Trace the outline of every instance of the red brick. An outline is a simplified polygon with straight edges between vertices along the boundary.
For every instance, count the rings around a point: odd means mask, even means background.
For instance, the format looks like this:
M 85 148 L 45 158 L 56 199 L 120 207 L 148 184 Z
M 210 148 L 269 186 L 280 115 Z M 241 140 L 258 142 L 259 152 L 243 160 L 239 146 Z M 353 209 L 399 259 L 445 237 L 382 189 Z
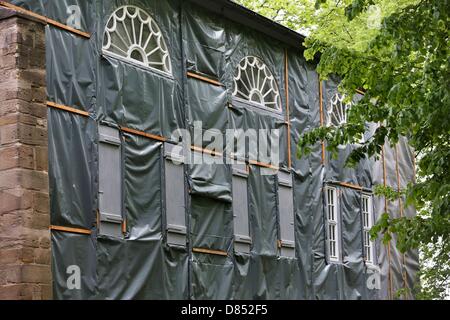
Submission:
M 0 269 L 0 273 L 2 274 L 2 278 L 6 279 L 6 283 L 20 283 L 22 279 L 21 273 L 21 269 L 22 265 L 18 264 L 17 265 L 13 265 L 1 266 Z
M 19 173 L 17 169 L 10 169 L 12 170 L 0 171 L 0 190 L 5 189 L 13 189 L 17 187 L 20 187 L 20 177 Z
M 45 118 L 46 120 L 47 114 L 47 108 L 44 104 L 35 102 L 34 103 L 23 101 L 20 100 L 18 103 L 18 107 L 20 112 L 32 115 L 38 118 Z
M 14 146 L 0 148 L 0 170 L 11 169 L 9 168 L 19 167 L 31 169 L 34 169 L 34 152 L 33 148 L 28 146 L 22 145 L 12 145 Z
M 14 124 L 18 122 L 19 122 L 19 114 L 17 113 L 13 114 L 10 114 L 0 117 L 0 126 L 8 125 L 10 124 Z
M 26 189 L 31 189 L 39 191 L 47 191 L 48 193 L 48 174 L 44 172 L 35 171 L 31 170 L 20 169 L 21 182 L 21 186 Z
M 37 171 L 25 169 L 11 169 L 4 171 L 0 171 L 0 189 L 12 189 L 20 186 L 25 189 L 28 189 L 40 191 L 48 191 L 48 174 L 44 172 Z
M 51 264 L 49 220 L 48 174 L 47 127 L 45 52 L 45 30 L 42 24 L 23 18 L 14 17 L 0 21 L 0 194 L 0 299 L 50 299 L 52 295 L 50 262 Z
M 23 246 L 35 248 L 39 248 L 40 246 L 40 238 L 33 233 L 35 233 L 34 231 L 36 230 L 29 229 L 25 229 L 25 227 L 23 233 L 27 234 L 26 235 L 26 237 L 22 239 L 23 243 Z M 27 217 L 29 217 L 28 214 Z
M 15 55 L 14 55 L 8 54 L 10 55 L 2 56 L 0 59 L 0 68 L 2 68 L 15 69 L 16 63 L 17 60 Z
M 13 249 L 0 249 L 0 265 L 3 265 L 17 263 L 21 262 L 22 252 L 21 254 L 21 249 L 17 248 Z
M 1 216 L 0 223 L 0 233 L 2 236 L 2 242 L 9 242 L 9 247 L 15 244 L 20 243 L 24 243 L 28 241 L 23 237 L 24 229 L 23 225 L 25 220 L 24 218 L 25 214 L 19 211 L 15 211 L 10 213 L 4 214 Z M 10 241 L 17 238 L 18 242 Z
M 40 102 L 45 103 L 47 99 L 47 95 L 46 88 L 44 87 L 41 87 L 37 88 L 32 88 L 31 91 L 31 100 L 29 101 L 36 102 Z
M 20 142 L 25 144 L 34 145 L 47 146 L 48 142 L 47 135 L 47 130 L 43 128 L 28 125 L 24 124 L 20 124 L 19 123 L 18 128 L 19 133 L 18 134 Z
M 26 70 L 20 70 L 18 74 L 18 77 L 19 75 L 21 81 L 24 81 L 32 85 L 45 88 L 46 82 L 46 77 L 45 70 L 39 69 L 28 69 Z
M 25 221 L 24 226 L 30 229 L 35 230 L 48 230 L 48 229 L 50 222 L 50 218 L 48 214 L 41 214 L 37 212 L 34 211 L 32 214 L 28 215 L 25 216 Z
M 27 114 L 15 113 L 11 113 L 3 116 L 0 116 L 0 126 L 17 123 L 20 123 L 30 125 L 37 125 L 37 121 L 36 117 Z
M 12 285 L 0 286 L 0 300 L 16 300 L 14 299 L 27 300 L 32 299 L 32 291 L 31 289 L 32 285 L 28 284 L 10 284 Z
M 21 261 L 25 263 L 34 263 L 35 261 L 35 257 L 34 252 L 35 248 L 23 247 L 21 253 Z
M 26 283 L 50 283 L 51 281 L 51 269 L 49 265 L 26 264 L 22 266 L 21 271 L 21 281 L 25 282 Z
M 51 300 L 53 296 L 52 291 L 52 286 L 50 285 L 45 285 L 41 284 L 41 291 L 42 295 L 41 298 L 43 300 Z
M 17 101 L 13 100 L 9 100 L 11 101 L 6 101 L 0 102 L 0 116 L 2 116 L 19 111 Z
M 33 204 L 33 196 L 31 191 L 16 188 L 14 189 L 0 190 L 0 212 L 4 213 L 9 212 L 15 210 L 19 210 L 31 208 Z
M 14 88 L 18 86 L 18 73 L 16 69 L 4 69 L 0 74 L 0 84 L 1 82 L 4 89 L 9 88 Z
M 19 132 L 18 125 L 16 124 L 12 124 L 10 125 L 1 126 L 0 129 L 0 145 L 4 145 L 14 143 L 18 141 L 19 137 Z
M 19 148 L 19 167 L 23 168 L 30 169 L 34 168 L 35 157 L 34 155 L 33 148 L 25 145 L 21 145 Z
M 48 171 L 48 148 L 46 147 L 35 147 L 34 152 L 35 150 L 35 156 L 36 170 L 43 171 Z
M 19 146 L 13 146 L 9 147 L 0 147 L 0 171 L 3 170 L 13 168 L 18 166 L 19 164 Z
M 49 214 L 49 197 L 48 193 L 36 192 L 33 195 L 33 207 L 36 212 Z
M 46 249 L 42 249 L 38 248 L 40 249 L 35 249 L 34 254 L 35 261 L 37 264 L 50 265 L 51 263 L 51 254 L 50 250 Z
M 43 236 L 45 237 L 41 237 L 39 243 L 39 247 L 47 249 L 49 249 L 51 245 L 50 241 L 50 237 L 48 236 Z

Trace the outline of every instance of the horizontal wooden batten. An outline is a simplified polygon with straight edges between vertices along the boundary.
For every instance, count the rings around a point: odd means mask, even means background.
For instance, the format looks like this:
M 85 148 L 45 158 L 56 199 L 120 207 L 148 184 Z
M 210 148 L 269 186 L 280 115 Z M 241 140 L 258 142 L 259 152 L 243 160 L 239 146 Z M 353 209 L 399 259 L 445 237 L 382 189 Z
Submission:
M 91 235 L 91 230 L 79 228 L 67 227 L 51 225 L 49 228 L 50 230 L 55 231 L 60 231 L 64 232 L 80 234 Z
M 148 133 L 134 129 L 129 128 L 125 127 L 120 127 L 120 130 L 127 133 L 144 137 L 155 140 L 163 142 L 167 141 L 168 139 L 164 137 Z
M 248 160 L 249 164 L 258 166 L 266 168 L 275 170 L 279 170 L 279 168 L 280 167 L 276 166 L 266 163 L 260 162 L 253 160 Z
M 223 155 L 223 153 L 216 151 L 214 151 L 207 149 L 195 146 L 191 146 L 191 150 L 194 151 L 204 153 L 210 155 L 214 157 L 222 157 Z
M 327 183 L 333 185 L 339 186 L 356 190 L 366 192 L 372 192 L 370 189 L 359 185 L 357 185 L 350 183 L 335 181 L 329 181 L 325 183 Z
M 224 251 L 219 250 L 215 250 L 203 248 L 192 248 L 192 252 L 197 253 L 209 254 L 223 256 L 228 256 L 228 253 Z
M 341 186 L 354 189 L 359 190 L 363 190 L 363 186 L 362 188 L 361 186 L 348 183 L 342 182 L 337 183 Z
M 220 86 L 224 87 L 224 85 L 217 80 L 212 79 L 196 73 L 192 72 L 187 72 L 187 76 L 190 78 L 192 78 L 205 82 L 218 86 Z
M 28 16 L 35 19 L 44 24 L 48 24 L 69 32 L 83 37 L 88 39 L 92 36 L 90 34 L 61 23 L 57 21 L 41 15 L 20 7 L 12 4 L 5 1 L 0 1 L 0 6 L 8 9 L 13 10 L 25 16 Z
M 48 107 L 55 108 L 61 110 L 67 111 L 73 113 L 88 117 L 90 116 L 90 113 L 86 111 L 81 110 L 71 107 L 53 102 L 49 101 L 47 101 L 46 104 Z

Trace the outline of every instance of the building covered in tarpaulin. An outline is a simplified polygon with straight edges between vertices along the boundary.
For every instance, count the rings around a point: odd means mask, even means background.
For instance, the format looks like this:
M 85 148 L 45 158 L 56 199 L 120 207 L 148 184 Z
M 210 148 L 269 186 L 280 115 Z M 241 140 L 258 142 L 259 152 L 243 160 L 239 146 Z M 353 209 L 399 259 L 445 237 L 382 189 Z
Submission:
M 351 106 L 337 91 L 338 80 L 320 81 L 316 69 L 317 61 L 307 62 L 303 56 L 302 36 L 230 1 L 82 0 L 1 0 L 1 25 L 14 18 L 23 39 L 28 39 L 26 32 L 33 33 L 34 41 L 42 41 L 44 47 L 27 51 L 29 55 L 42 54 L 46 93 L 45 99 L 29 101 L 49 107 L 39 118 L 46 120 L 44 150 L 48 150 L 48 168 L 31 167 L 26 170 L 42 170 L 48 182 L 48 205 L 51 246 L 38 245 L 39 249 L 50 252 L 51 276 L 32 284 L 40 290 L 51 284 L 56 299 L 390 299 L 402 288 L 414 286 L 418 260 L 417 252 L 399 253 L 394 239 L 388 245 L 369 239 L 369 231 L 381 214 L 387 211 L 393 216 L 413 216 L 414 209 L 372 194 L 377 184 L 401 189 L 414 180 L 414 155 L 404 138 L 395 146 L 386 145 L 379 160 L 367 158 L 354 168 L 344 167 L 346 157 L 357 145 L 340 146 L 339 159 L 332 159 L 324 143 L 314 146 L 309 156 L 297 157 L 297 145 L 302 134 L 316 127 L 340 124 L 346 122 L 346 112 Z M 28 243 L 5 242 L 1 250 L 28 247 Z M 364 139 L 369 139 L 378 125 L 368 123 Z M 35 258 L 30 265 L 47 266 L 50 261 Z M 231 141 L 242 141 L 247 148 L 230 147 Z M 277 157 L 259 151 L 264 143 Z M 19 94 L 12 98 L 22 101 L 28 98 Z M 23 138 L 19 144 L 36 146 Z M 39 233 L 44 238 L 47 231 L 41 225 Z M 355 93 L 354 101 L 359 100 L 364 92 Z M 253 132 L 261 139 L 252 144 Z M 25 45 L 17 36 L 18 47 Z

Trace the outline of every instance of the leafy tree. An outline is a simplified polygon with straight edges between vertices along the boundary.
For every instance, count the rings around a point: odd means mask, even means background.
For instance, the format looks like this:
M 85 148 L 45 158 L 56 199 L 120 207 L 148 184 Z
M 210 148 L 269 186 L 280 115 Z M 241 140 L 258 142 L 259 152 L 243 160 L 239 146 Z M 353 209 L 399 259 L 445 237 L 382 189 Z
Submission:
M 419 247 L 422 253 L 421 271 L 422 286 L 415 297 L 430 299 L 441 299 L 446 297 L 445 289 L 450 287 L 450 214 L 450 115 L 449 24 L 450 0 L 259 0 L 241 0 L 240 3 L 289 27 L 307 34 L 305 57 L 310 60 L 315 56 L 319 57 L 318 71 L 322 79 L 326 79 L 331 75 L 338 75 L 342 80 L 338 89 L 350 98 L 357 89 L 365 90 L 364 98 L 349 110 L 347 123 L 337 128 L 318 128 L 304 134 L 299 144 L 299 154 L 304 156 L 309 150 L 309 146 L 326 139 L 328 150 L 337 155 L 337 145 L 358 142 L 367 121 L 380 124 L 373 137 L 351 153 L 346 163 L 352 166 L 365 157 L 379 156 L 385 141 L 395 146 L 401 136 L 407 137 L 411 146 L 415 150 L 417 162 L 417 183 L 400 192 L 377 186 L 377 194 L 396 199 L 401 196 L 406 197 L 406 205 L 414 205 L 418 211 L 417 217 L 393 219 L 385 212 L 372 231 L 373 238 L 382 233 L 385 241 L 390 241 L 392 232 L 398 236 L 397 246 L 402 252 Z

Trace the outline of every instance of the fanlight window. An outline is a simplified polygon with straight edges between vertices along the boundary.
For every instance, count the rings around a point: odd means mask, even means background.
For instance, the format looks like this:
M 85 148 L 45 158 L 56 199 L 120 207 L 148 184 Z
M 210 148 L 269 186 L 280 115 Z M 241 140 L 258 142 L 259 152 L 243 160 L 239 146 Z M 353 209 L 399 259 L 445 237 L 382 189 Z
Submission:
M 274 77 L 266 64 L 256 57 L 248 56 L 241 60 L 237 68 L 234 80 L 234 88 L 233 95 L 237 97 L 265 107 L 279 111 L 281 111 L 281 102 L 278 87 Z
M 327 115 L 326 124 L 328 126 L 338 126 L 347 123 L 347 110 L 351 107 L 351 103 L 344 103 L 345 96 L 336 93 L 331 99 L 326 111 Z
M 143 10 L 135 6 L 122 6 L 115 11 L 108 20 L 105 30 L 103 40 L 103 51 L 113 55 L 121 57 L 133 62 L 171 74 L 172 70 L 169 53 L 160 29 L 152 18 Z

